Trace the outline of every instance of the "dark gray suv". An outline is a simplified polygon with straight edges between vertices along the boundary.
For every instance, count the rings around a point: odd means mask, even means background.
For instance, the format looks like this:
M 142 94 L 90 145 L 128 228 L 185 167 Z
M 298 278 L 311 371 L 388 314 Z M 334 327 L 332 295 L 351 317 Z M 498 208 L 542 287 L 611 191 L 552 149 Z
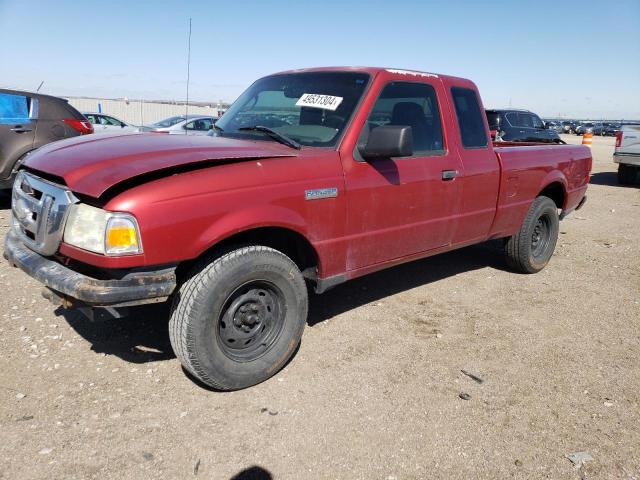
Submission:
M 68 104 L 67 100 L 47 95 L 14 90 L 0 89 L 0 189 L 10 189 L 16 172 L 26 155 L 31 151 L 43 145 L 57 140 L 80 135 L 93 133 L 93 127 L 81 113 Z
M 503 141 L 528 142 L 563 143 L 558 134 L 554 129 L 548 128 L 538 115 L 527 110 L 509 109 L 486 109 L 486 114 L 490 130 L 498 132 L 496 138 Z

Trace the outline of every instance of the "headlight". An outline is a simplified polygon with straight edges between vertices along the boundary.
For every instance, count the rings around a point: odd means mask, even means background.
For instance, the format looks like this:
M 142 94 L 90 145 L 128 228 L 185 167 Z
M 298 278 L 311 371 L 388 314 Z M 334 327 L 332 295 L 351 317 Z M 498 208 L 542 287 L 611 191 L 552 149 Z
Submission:
M 106 255 L 114 256 L 143 253 L 138 226 L 134 217 L 130 214 L 110 212 L 84 204 L 71 205 L 64 232 L 64 242 L 82 249 Z

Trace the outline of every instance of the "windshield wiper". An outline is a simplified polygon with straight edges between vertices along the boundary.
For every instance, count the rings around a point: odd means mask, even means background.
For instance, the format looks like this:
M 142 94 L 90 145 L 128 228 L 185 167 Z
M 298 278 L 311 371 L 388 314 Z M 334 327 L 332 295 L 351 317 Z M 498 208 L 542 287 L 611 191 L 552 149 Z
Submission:
M 262 132 L 268 135 L 275 140 L 288 146 L 295 149 L 301 149 L 301 144 L 290 138 L 277 132 L 274 130 L 268 127 L 257 125 L 256 126 L 244 127 L 239 128 L 238 131 L 255 131 Z

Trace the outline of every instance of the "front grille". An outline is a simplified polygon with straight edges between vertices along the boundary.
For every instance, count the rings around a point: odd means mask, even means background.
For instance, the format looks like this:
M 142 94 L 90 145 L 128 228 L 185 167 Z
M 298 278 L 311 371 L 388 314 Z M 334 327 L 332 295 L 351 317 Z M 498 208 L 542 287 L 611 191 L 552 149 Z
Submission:
M 57 251 L 62 240 L 64 226 L 69 206 L 79 201 L 68 189 L 45 180 L 32 174 L 21 171 L 16 177 L 13 188 L 12 197 L 12 225 L 15 232 L 28 247 L 41 254 L 47 256 L 53 255 Z

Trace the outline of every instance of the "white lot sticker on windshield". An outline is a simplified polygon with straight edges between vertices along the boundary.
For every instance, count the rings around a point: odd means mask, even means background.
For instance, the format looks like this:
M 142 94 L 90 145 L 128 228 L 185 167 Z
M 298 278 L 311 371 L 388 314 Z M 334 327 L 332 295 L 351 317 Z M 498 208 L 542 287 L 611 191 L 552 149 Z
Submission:
M 318 94 L 304 93 L 296 103 L 296 106 L 307 107 L 311 107 L 335 111 L 341 103 L 343 99 L 343 97 L 328 95 Z

